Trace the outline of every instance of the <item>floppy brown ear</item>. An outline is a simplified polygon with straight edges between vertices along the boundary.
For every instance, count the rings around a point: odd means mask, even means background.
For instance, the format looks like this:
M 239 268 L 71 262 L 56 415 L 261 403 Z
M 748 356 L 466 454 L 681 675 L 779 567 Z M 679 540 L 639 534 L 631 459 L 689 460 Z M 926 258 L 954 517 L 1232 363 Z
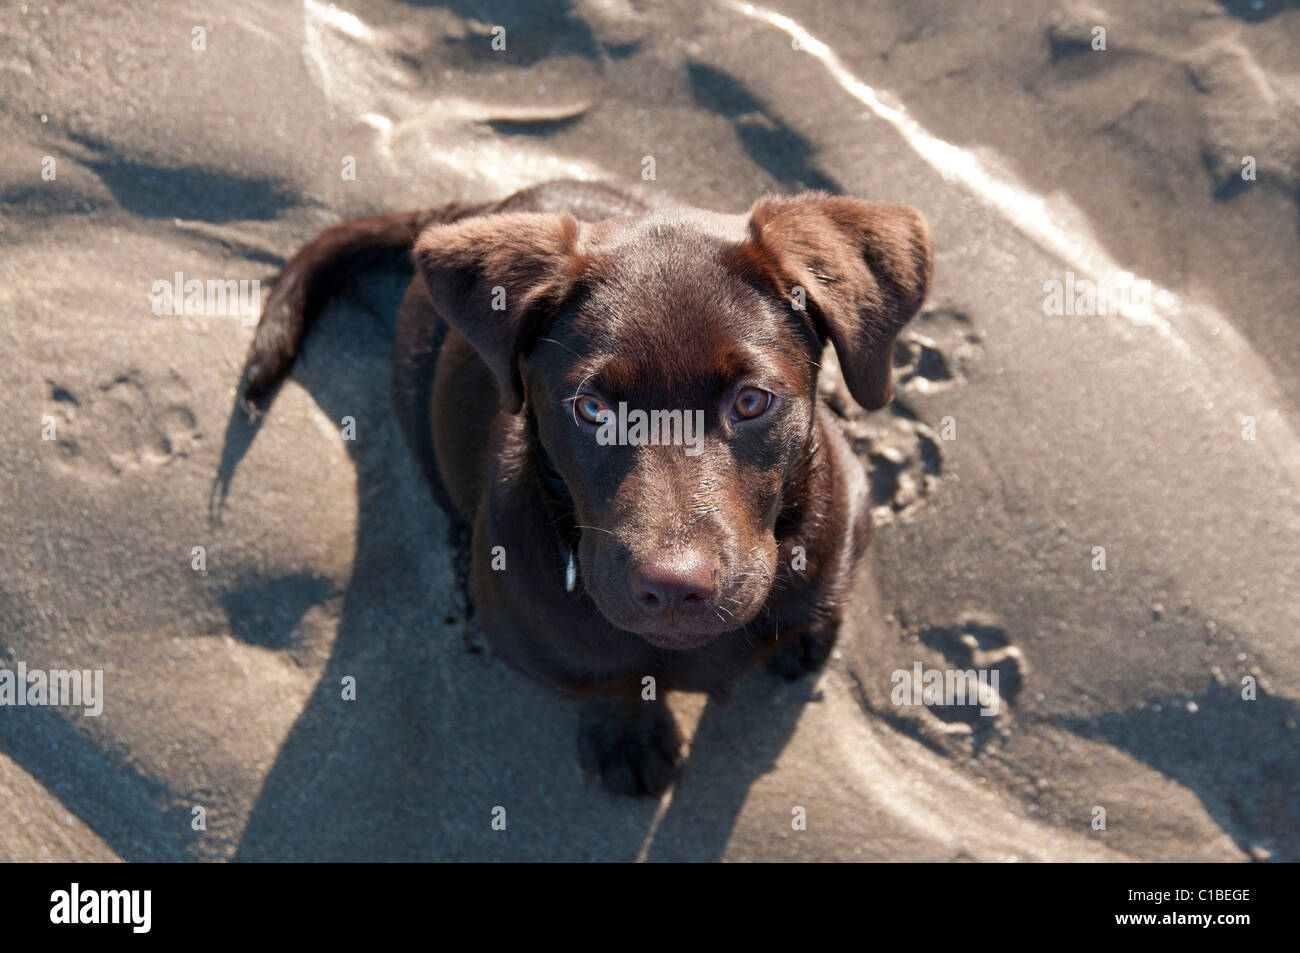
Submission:
M 516 414 L 523 405 L 524 395 L 519 361 L 531 349 L 547 317 L 571 291 L 584 263 L 579 248 L 581 225 L 568 213 L 505 213 L 467 219 L 457 223 L 431 226 L 421 233 L 412 250 L 416 266 L 421 270 L 438 314 L 468 340 L 496 377 L 503 408 Z
M 807 312 L 822 339 L 833 343 L 852 397 L 869 410 L 884 406 L 892 396 L 892 355 L 894 339 L 905 323 L 917 313 L 926 295 L 932 271 L 932 254 L 927 226 L 919 213 L 909 206 L 877 203 L 816 192 L 790 197 L 767 196 L 751 208 L 747 237 L 738 250 L 747 266 L 758 271 L 788 300 L 798 303 L 796 287 L 804 288 Z

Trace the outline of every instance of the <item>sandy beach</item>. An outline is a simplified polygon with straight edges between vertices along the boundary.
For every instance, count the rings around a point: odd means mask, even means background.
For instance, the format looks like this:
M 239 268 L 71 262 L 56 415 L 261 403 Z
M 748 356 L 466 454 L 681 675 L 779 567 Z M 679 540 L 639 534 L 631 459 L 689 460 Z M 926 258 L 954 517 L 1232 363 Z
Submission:
M 404 3 L 397 0 L 232 0 L 204 13 L 179 2 L 13 4 L 0 23 L 0 669 L 101 671 L 102 707 L 0 704 L 0 860 L 1297 861 L 1300 847 L 1300 7 L 1279 0 L 1009 1 L 772 0 L 773 5 L 607 0 Z M 392 418 L 390 342 L 404 275 L 374 273 L 332 302 L 269 413 L 250 424 L 235 398 L 256 315 L 165 313 L 157 288 L 191 281 L 270 284 L 283 261 L 324 227 L 362 215 L 495 198 L 555 177 L 641 181 L 650 157 L 656 190 L 692 205 L 741 213 L 762 193 L 817 188 L 920 208 L 934 237 L 935 275 L 928 303 L 898 344 L 895 403 L 847 423 L 876 496 L 877 530 L 835 656 L 821 674 L 791 684 L 755 672 L 730 706 L 683 694 L 670 700 L 690 743 L 683 778 L 660 802 L 610 796 L 574 759 L 577 709 L 495 660 L 465 608 L 457 551 Z M 996 670 L 998 713 L 895 703 L 896 671 Z

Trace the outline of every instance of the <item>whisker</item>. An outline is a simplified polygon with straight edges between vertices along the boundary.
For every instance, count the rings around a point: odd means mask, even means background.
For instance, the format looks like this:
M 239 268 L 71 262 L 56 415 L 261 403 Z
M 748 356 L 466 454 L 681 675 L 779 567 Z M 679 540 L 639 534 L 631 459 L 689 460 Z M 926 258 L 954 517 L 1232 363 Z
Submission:
M 582 389 L 591 378 L 595 376 L 595 371 L 584 378 L 575 389 L 574 397 L 569 399 L 573 415 L 574 423 L 578 424 L 576 413 L 576 403 L 581 395 Z
M 547 337 L 544 337 L 537 339 L 541 342 L 551 343 L 563 347 L 575 356 L 581 358 L 582 356 L 567 345 L 555 339 Z

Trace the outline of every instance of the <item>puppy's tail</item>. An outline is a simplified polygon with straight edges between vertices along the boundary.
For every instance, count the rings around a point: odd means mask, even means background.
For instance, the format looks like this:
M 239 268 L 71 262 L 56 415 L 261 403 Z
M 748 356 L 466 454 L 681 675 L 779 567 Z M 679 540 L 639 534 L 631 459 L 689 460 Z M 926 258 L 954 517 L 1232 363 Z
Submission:
M 301 249 L 282 269 L 267 300 L 245 367 L 243 395 L 244 407 L 253 413 L 276 388 L 291 369 L 310 322 L 350 275 L 361 269 L 388 262 L 401 262 L 425 226 L 457 217 L 458 209 L 449 208 L 380 215 L 347 222 L 330 228 Z

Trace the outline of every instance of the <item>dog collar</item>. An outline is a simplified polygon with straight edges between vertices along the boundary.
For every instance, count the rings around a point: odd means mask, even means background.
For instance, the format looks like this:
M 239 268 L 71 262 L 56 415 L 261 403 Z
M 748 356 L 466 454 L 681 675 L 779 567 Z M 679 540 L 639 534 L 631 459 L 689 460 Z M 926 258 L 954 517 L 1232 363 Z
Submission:
M 536 436 L 535 421 L 529 421 L 532 425 L 536 459 L 539 467 L 543 505 L 556 542 L 565 562 L 565 591 L 572 594 L 576 589 L 577 578 L 576 563 L 576 551 L 581 532 L 576 528 L 572 513 L 572 498 L 565 483 Z

